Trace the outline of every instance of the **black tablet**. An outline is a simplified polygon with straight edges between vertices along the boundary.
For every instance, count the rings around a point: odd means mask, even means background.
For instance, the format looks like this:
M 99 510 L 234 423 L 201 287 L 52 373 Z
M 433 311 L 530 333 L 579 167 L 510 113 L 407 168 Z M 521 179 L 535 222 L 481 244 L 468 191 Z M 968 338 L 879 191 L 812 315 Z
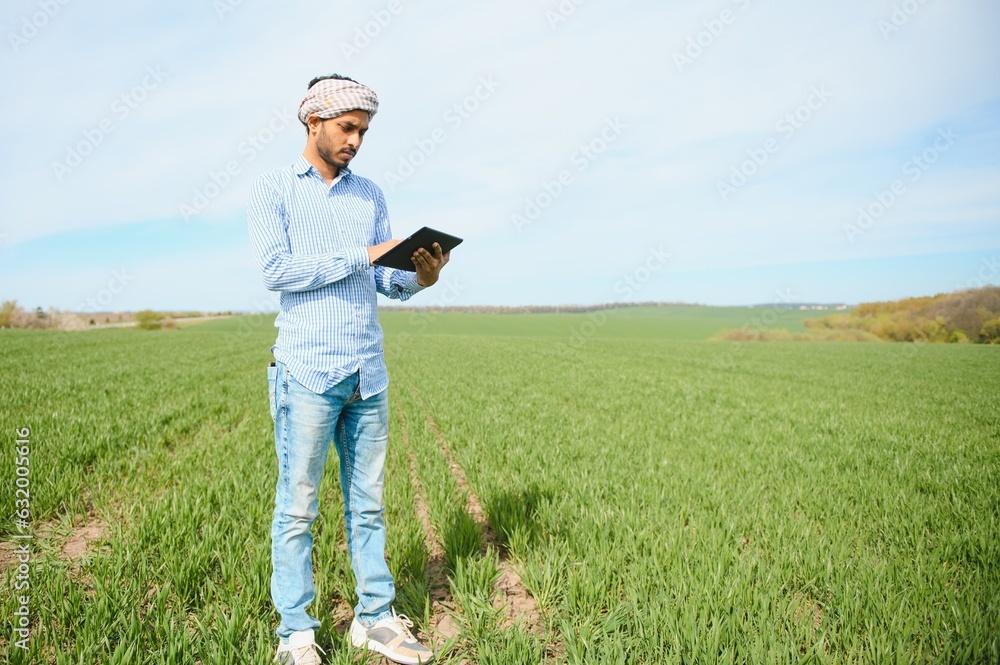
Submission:
M 429 227 L 424 227 L 404 239 L 397 245 L 374 260 L 374 265 L 383 266 L 408 271 L 415 272 L 416 268 L 412 261 L 411 257 L 416 250 L 422 247 L 433 254 L 433 243 L 437 242 L 441 247 L 443 253 L 446 253 L 461 243 L 463 239 L 436 230 Z

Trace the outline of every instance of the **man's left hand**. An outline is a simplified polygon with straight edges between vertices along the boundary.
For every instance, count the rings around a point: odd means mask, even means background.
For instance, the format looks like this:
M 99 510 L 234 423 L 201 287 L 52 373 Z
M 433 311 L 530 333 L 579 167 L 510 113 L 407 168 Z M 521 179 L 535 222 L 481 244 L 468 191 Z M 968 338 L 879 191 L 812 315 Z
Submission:
M 424 248 L 420 248 L 413 254 L 411 258 L 416 268 L 417 282 L 421 287 L 427 287 L 432 285 L 437 282 L 441 270 L 450 259 L 450 252 L 444 254 L 438 242 L 432 245 L 433 253 Z

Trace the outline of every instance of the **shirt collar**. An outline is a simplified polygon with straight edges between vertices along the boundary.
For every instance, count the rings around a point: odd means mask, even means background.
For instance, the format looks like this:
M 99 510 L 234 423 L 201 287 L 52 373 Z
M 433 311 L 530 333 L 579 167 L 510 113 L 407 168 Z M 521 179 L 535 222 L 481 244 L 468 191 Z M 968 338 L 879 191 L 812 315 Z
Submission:
M 296 175 L 301 176 L 308 174 L 310 170 L 315 171 L 316 175 L 321 177 L 318 171 L 303 155 L 299 155 L 293 165 L 293 170 Z M 348 166 L 339 170 L 339 174 L 334 180 L 333 184 L 335 184 L 345 177 L 352 173 Z

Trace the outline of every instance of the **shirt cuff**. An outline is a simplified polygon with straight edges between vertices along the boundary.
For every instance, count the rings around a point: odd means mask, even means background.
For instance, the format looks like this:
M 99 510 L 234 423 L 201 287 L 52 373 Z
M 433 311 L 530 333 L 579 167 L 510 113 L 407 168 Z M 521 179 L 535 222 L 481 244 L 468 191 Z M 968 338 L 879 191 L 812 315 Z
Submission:
M 408 299 L 409 297 L 426 288 L 418 284 L 416 273 L 407 271 L 402 271 L 398 270 L 394 272 L 392 280 L 392 286 L 396 289 L 401 301 Z
M 357 247 L 347 250 L 347 262 L 352 272 L 364 271 L 371 267 L 370 258 L 367 247 Z
M 318 286 L 323 286 L 340 280 L 350 275 L 367 270 L 370 266 L 370 261 L 366 247 L 355 247 L 343 250 L 320 255 L 317 268 L 320 274 L 321 282 Z
M 342 253 L 338 252 L 343 258 L 348 275 L 358 272 L 362 272 L 371 268 L 371 260 L 368 256 L 368 247 L 352 247 Z

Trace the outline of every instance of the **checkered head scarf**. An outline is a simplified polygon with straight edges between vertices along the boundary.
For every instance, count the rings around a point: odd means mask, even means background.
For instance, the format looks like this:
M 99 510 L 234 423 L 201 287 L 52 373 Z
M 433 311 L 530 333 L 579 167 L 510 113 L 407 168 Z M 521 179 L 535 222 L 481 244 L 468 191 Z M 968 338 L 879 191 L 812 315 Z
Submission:
M 301 103 L 298 112 L 298 119 L 305 125 L 309 116 L 316 113 L 321 119 L 330 119 L 353 110 L 359 110 L 366 111 L 370 117 L 374 116 L 378 108 L 378 102 L 376 94 L 369 88 L 351 80 L 335 79 L 323 79 L 311 86 L 306 96 Z

